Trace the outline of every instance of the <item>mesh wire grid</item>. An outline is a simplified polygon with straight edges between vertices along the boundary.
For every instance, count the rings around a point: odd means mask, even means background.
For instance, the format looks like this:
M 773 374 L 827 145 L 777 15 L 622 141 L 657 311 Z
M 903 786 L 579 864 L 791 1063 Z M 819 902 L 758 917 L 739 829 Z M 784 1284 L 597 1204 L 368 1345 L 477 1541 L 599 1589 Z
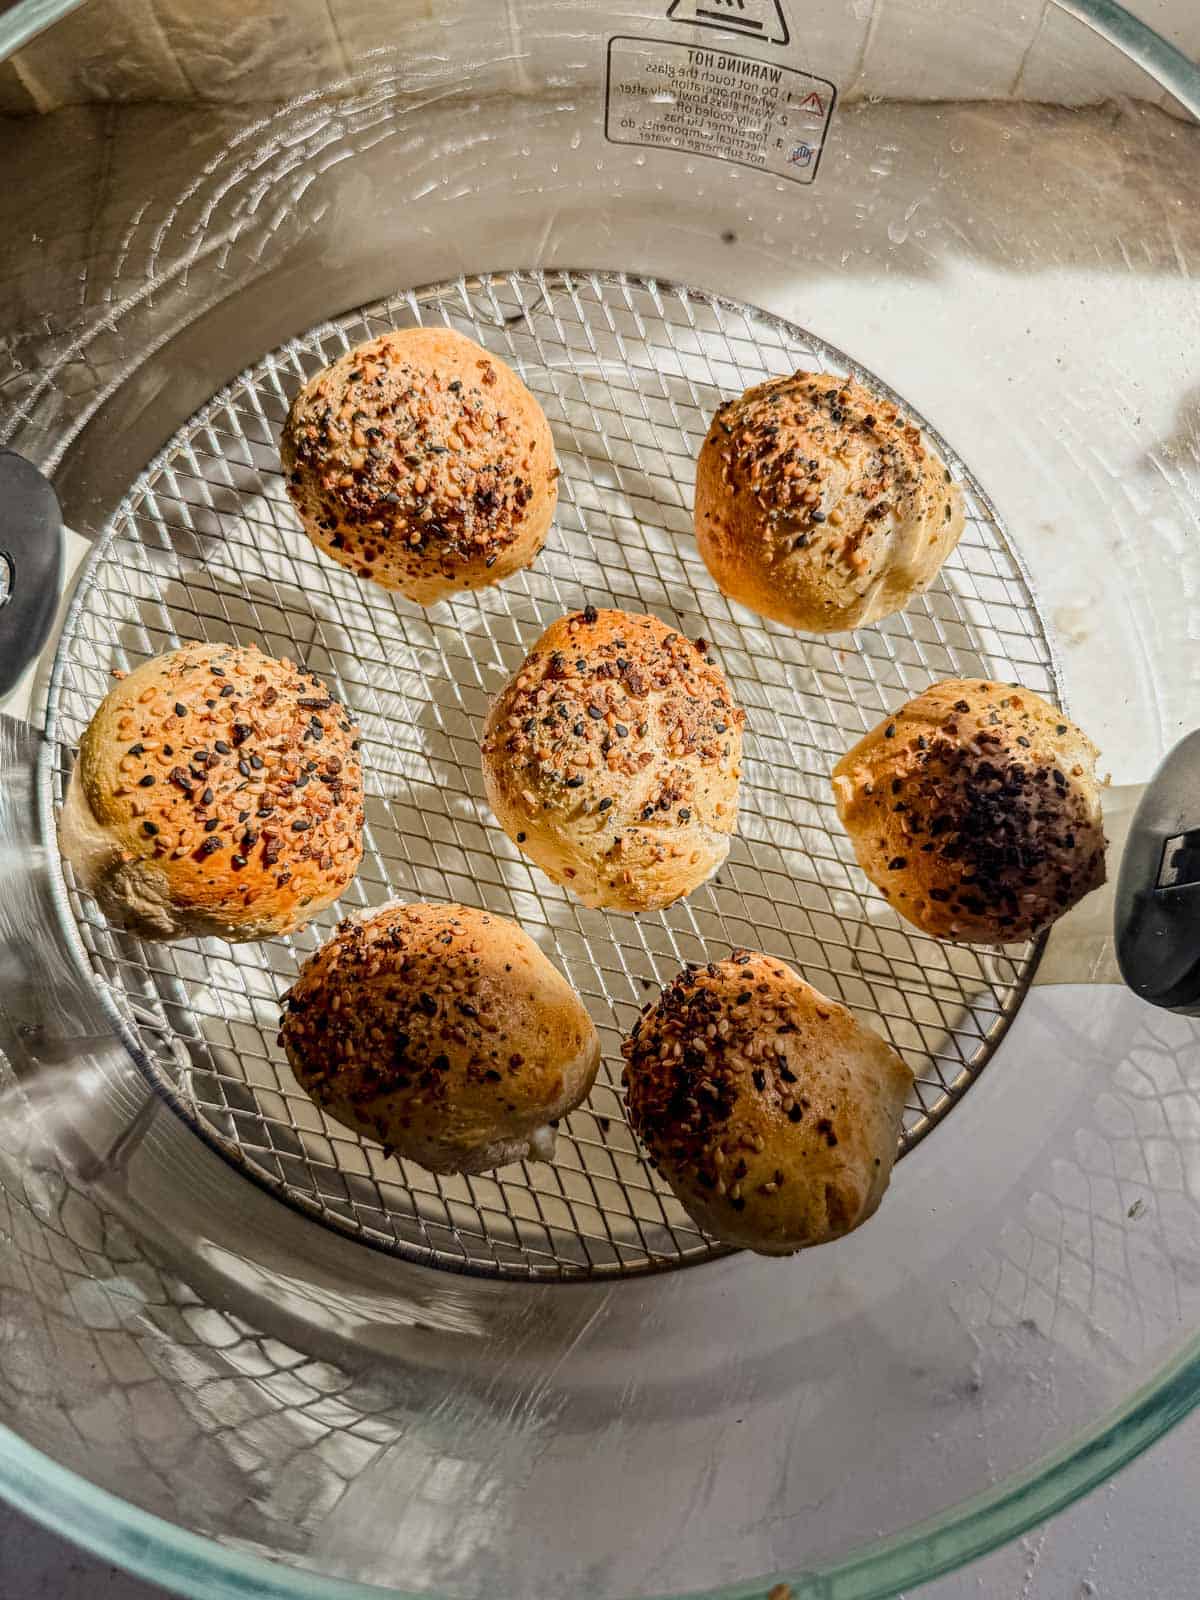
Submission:
M 194 416 L 133 484 L 83 575 L 60 642 L 48 713 L 49 793 L 60 800 L 74 749 L 113 672 L 193 638 L 251 643 L 297 658 L 332 684 L 360 718 L 367 795 L 364 863 L 342 902 L 293 938 L 237 948 L 218 941 L 149 944 L 112 930 L 66 874 L 71 937 L 109 1009 L 160 1088 L 197 1131 L 261 1184 L 342 1231 L 406 1257 L 459 1270 L 538 1280 L 623 1275 L 709 1260 L 723 1249 L 697 1229 L 643 1158 L 625 1118 L 618 1047 L 644 1000 L 685 963 L 746 945 L 783 958 L 887 1036 L 917 1075 L 902 1138 L 902 1155 L 949 1113 L 986 1064 L 1023 996 L 1037 958 L 1034 946 L 1001 951 L 940 944 L 902 923 L 859 872 L 834 811 L 828 773 L 841 752 L 887 712 L 943 676 L 992 676 L 1058 698 L 1052 657 L 1026 577 L 983 492 L 954 452 L 929 428 L 965 493 L 967 527 L 935 587 L 905 612 L 854 636 L 808 637 L 760 619 L 721 596 L 694 548 L 690 516 L 695 458 L 716 404 L 746 387 L 802 366 L 857 376 L 887 393 L 887 386 L 814 336 L 759 311 L 683 287 L 618 274 L 509 272 L 411 292 L 332 320 L 259 361 Z M 320 1112 L 295 1084 L 276 1040 L 279 995 L 345 912 L 396 897 L 474 903 L 521 922 L 579 989 L 600 1029 L 606 1059 L 589 1101 L 561 1124 L 554 1164 L 517 1164 L 481 1177 L 436 1177 L 358 1138 Z M 654 613 L 712 644 L 748 717 L 738 835 L 722 872 L 681 904 L 638 918 L 587 910 L 533 869 L 494 822 L 483 794 L 477 738 L 489 700 L 551 620 L 588 602 Z M 413 322 L 453 325 L 512 362 L 548 412 L 563 473 L 556 530 L 532 568 L 505 583 L 422 611 L 318 556 L 297 524 L 278 465 L 277 438 L 293 394 L 317 370 L 360 341 Z

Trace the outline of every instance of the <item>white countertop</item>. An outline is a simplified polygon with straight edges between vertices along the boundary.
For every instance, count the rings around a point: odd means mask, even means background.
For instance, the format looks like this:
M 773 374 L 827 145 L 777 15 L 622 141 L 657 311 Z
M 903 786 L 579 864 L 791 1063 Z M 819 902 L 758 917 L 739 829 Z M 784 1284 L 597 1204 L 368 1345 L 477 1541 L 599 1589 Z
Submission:
M 1199 1412 L 1110 1482 L 1046 1525 L 962 1571 L 907 1594 L 906 1600 L 1023 1600 L 1193 1600 L 1200 1565 L 1200 1521 L 1195 1506 L 1200 1461 L 1200 1416 Z M 121 1573 L 7 1510 L 0 1509 L 0 1600 L 161 1600 L 162 1590 Z

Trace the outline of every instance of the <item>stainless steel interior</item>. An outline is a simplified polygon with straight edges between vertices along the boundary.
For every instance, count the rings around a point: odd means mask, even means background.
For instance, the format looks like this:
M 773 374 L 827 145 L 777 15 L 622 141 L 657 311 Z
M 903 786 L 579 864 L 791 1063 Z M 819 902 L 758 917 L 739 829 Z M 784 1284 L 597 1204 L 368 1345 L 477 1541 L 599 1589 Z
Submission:
M 1050 650 L 1030 586 L 980 483 L 925 420 L 965 491 L 968 519 L 963 539 L 932 591 L 905 612 L 855 636 L 804 637 L 726 603 L 690 540 L 694 460 L 716 404 L 753 383 L 803 366 L 880 381 L 807 331 L 753 308 L 680 286 L 617 273 L 519 271 L 461 280 L 397 296 L 323 323 L 264 357 L 204 405 L 137 476 L 86 567 L 60 639 L 51 692 L 43 789 L 48 831 L 81 732 L 118 670 L 196 637 L 244 642 L 298 658 L 332 684 L 362 720 L 368 820 L 364 866 L 343 903 L 296 937 L 256 946 L 144 943 L 114 931 L 67 877 L 61 903 L 68 939 L 154 1083 L 196 1130 L 261 1184 L 337 1229 L 410 1259 L 475 1273 L 543 1279 L 623 1275 L 690 1264 L 723 1252 L 698 1230 L 646 1162 L 625 1120 L 618 1045 L 644 1001 L 682 965 L 744 944 L 781 956 L 884 1032 L 917 1074 L 901 1153 L 949 1113 L 982 1071 L 1022 998 L 1038 956 L 1035 946 L 992 951 L 939 944 L 905 925 L 859 874 L 832 805 L 827 774 L 840 753 L 886 711 L 944 676 L 990 676 L 1058 696 Z M 358 1138 L 319 1111 L 296 1086 L 276 1039 L 279 996 L 345 910 L 394 898 L 464 899 L 520 921 L 580 989 L 601 1032 L 606 1060 L 590 1100 L 561 1126 L 555 1163 L 515 1165 L 481 1177 L 436 1177 Z M 717 879 L 665 913 L 636 918 L 587 910 L 529 866 L 490 815 L 479 775 L 478 734 L 489 698 L 552 619 L 587 602 L 652 612 L 711 642 L 749 716 L 739 834 Z M 541 558 L 518 578 L 428 613 L 325 560 L 303 535 L 280 477 L 277 440 L 291 397 L 308 377 L 360 340 L 412 322 L 451 324 L 514 364 L 548 411 L 563 472 L 557 528 Z

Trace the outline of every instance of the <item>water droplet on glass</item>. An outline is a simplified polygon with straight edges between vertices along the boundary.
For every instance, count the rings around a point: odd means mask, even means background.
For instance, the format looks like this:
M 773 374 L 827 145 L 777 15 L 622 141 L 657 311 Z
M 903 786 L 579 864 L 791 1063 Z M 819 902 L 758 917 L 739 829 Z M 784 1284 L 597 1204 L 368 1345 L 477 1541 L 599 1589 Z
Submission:
M 959 139 L 951 139 L 950 144 L 951 151 L 956 154 L 962 154 L 965 148 L 965 144 L 963 140 Z
M 572 135 L 570 141 L 570 148 L 574 149 L 578 149 L 582 141 L 582 134 L 577 130 Z

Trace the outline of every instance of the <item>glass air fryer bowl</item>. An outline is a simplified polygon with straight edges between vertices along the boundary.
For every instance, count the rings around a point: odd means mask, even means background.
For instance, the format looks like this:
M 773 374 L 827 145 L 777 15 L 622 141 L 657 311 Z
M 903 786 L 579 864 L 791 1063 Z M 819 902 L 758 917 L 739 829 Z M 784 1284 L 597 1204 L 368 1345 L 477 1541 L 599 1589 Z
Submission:
M 851 736 L 938 675 L 1008 675 L 1059 699 L 1102 747 L 1114 844 L 1159 760 L 1200 721 L 1200 132 L 1200 23 L 1189 0 L 1140 7 L 1159 34 L 1106 0 L 949 6 L 932 0 L 441 1 L 24 4 L 0 15 L 0 441 L 50 477 L 62 509 L 69 594 L 3 719 L 0 1182 L 0 1489 L 65 1534 L 186 1595 L 502 1595 L 893 1594 L 1011 1537 L 1099 1481 L 1188 1411 L 1200 1391 L 1200 1026 L 1135 997 L 1116 976 L 1102 895 L 1039 950 L 952 953 L 903 932 L 857 872 L 829 814 L 826 773 Z M 403 1170 L 306 1110 L 272 1046 L 277 995 L 335 917 L 276 947 L 146 946 L 112 936 L 57 860 L 52 817 L 74 744 L 114 670 L 197 634 L 288 648 L 336 683 L 364 720 L 374 841 L 347 907 L 402 893 L 483 903 L 521 920 L 581 987 L 603 1031 L 608 1077 L 560 1134 L 558 1165 L 445 1188 Z M 879 1216 L 849 1239 L 783 1263 L 715 1251 L 655 1191 L 623 1131 L 616 1048 L 653 981 L 736 941 L 772 948 L 892 1036 L 919 1072 L 903 1157 Z M 717 886 L 638 923 L 583 913 L 522 865 L 488 817 L 471 754 L 486 696 L 550 617 L 587 599 L 653 610 L 711 638 L 751 712 L 743 833 Z M 428 613 L 363 588 L 308 552 L 279 489 L 274 440 L 300 376 L 369 331 L 415 320 L 449 321 L 514 358 L 551 413 L 565 478 L 557 533 L 532 574 Z M 872 373 L 934 430 L 971 499 L 969 532 L 938 588 L 901 618 L 835 640 L 802 639 L 721 601 L 689 544 L 689 464 L 713 405 L 764 374 L 811 362 Z

